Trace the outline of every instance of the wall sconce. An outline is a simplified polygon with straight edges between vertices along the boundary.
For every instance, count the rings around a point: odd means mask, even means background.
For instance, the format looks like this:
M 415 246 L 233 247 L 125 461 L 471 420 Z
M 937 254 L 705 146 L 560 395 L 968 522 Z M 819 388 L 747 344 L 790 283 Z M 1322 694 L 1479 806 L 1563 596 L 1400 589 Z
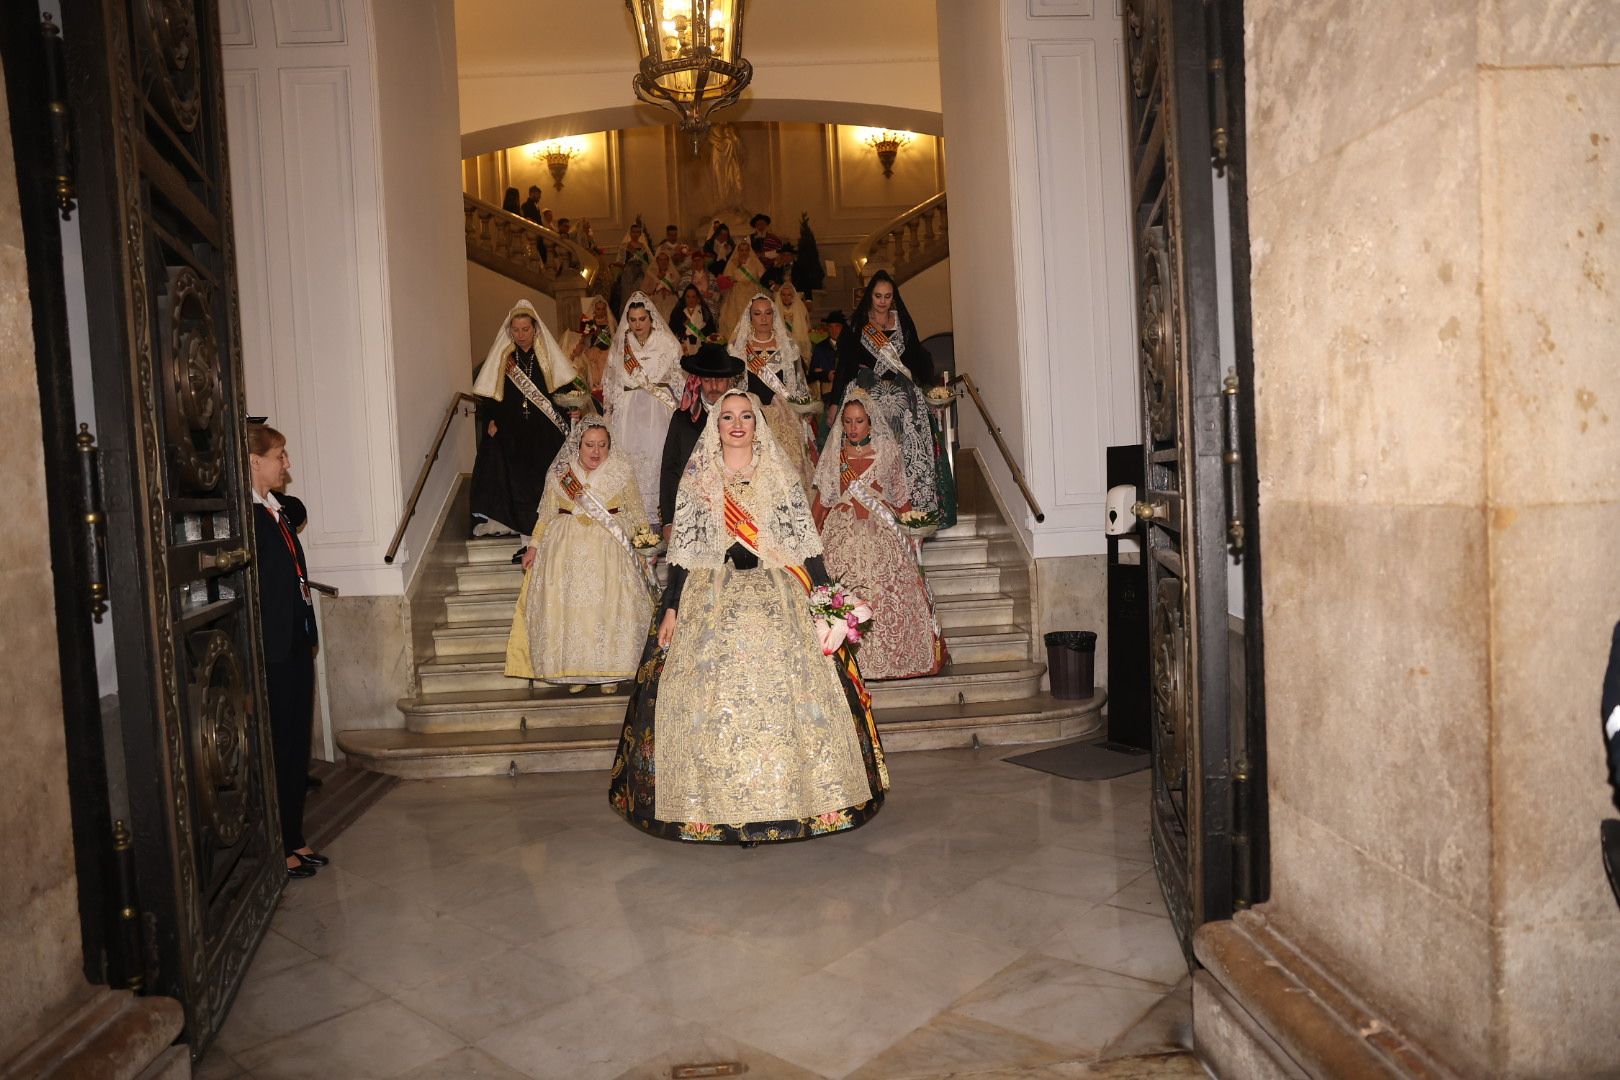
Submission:
M 892 178 L 894 165 L 899 151 L 913 140 L 914 134 L 908 131 L 897 131 L 885 129 L 873 129 L 862 141 L 875 151 L 885 178 Z
M 532 157 L 537 161 L 543 161 L 553 179 L 555 189 L 559 191 L 563 189 L 564 179 L 572 159 L 582 153 L 579 148 L 564 141 L 559 141 L 535 145 L 531 150 Z

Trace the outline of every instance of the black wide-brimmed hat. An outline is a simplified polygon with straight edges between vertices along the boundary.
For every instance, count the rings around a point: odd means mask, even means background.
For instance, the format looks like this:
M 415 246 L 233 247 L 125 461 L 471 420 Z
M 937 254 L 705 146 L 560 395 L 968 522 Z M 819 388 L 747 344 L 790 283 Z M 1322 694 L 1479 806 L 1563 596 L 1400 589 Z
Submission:
M 702 378 L 734 378 L 743 374 L 745 370 L 744 362 L 730 353 L 725 345 L 712 342 L 701 343 L 694 355 L 682 357 L 681 368 L 690 374 Z
M 840 310 L 835 309 L 827 314 L 823 320 L 823 325 L 837 324 L 843 326 L 847 326 L 847 318 L 844 313 Z

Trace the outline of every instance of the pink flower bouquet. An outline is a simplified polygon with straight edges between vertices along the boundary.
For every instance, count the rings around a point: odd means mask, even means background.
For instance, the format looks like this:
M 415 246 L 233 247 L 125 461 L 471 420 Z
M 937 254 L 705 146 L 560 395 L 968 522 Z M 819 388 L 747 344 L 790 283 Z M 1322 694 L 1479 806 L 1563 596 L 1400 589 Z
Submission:
M 809 601 L 819 639 L 824 655 L 832 655 L 842 646 L 848 646 L 853 653 L 857 649 L 864 635 L 870 631 L 873 619 L 873 612 L 869 604 L 855 595 L 839 581 L 829 585 L 817 587 L 810 595 Z

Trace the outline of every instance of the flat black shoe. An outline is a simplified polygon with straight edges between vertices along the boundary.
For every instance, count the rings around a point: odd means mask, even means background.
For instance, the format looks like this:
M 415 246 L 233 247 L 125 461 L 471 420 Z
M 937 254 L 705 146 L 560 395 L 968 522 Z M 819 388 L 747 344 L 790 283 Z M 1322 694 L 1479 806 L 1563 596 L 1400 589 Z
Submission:
M 512 557 L 511 562 L 514 564 L 521 564 L 527 548 L 520 548 Z
M 306 790 L 315 790 L 321 788 L 323 783 L 321 779 L 313 774 L 306 775 Z
M 292 854 L 306 866 L 321 867 L 329 865 L 331 859 L 318 853 L 312 853 L 306 854 L 296 852 Z
M 311 878 L 315 876 L 317 871 L 313 866 L 300 864 L 300 865 L 286 868 L 286 872 L 289 879 L 300 879 Z

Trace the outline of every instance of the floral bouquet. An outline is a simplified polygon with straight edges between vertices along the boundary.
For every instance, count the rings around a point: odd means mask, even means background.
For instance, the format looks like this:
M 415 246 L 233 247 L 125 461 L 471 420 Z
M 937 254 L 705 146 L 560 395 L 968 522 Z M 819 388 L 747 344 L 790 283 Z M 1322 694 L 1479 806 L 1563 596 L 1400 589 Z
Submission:
M 721 274 L 716 279 L 716 287 L 722 291 L 729 291 L 735 284 L 735 279 L 725 274 Z
M 937 408 L 943 408 L 951 404 L 956 395 L 953 388 L 946 386 L 935 386 L 928 389 L 925 393 L 926 400 L 930 406 Z
M 783 398 L 784 402 L 790 410 L 801 415 L 810 416 L 819 415 L 823 410 L 823 404 L 813 396 L 799 398 Z
M 926 537 L 937 531 L 939 520 L 937 512 L 912 509 L 896 514 L 896 520 L 905 531 L 915 536 Z
M 834 582 L 829 585 L 818 587 L 811 592 L 809 602 L 824 655 L 831 655 L 846 644 L 853 652 L 857 650 L 864 634 L 870 631 L 873 615 L 870 605 L 856 596 L 840 582 Z
M 643 525 L 631 538 L 631 542 L 638 552 L 644 554 L 650 554 L 656 552 L 664 546 L 663 538 L 649 526 Z
M 705 341 L 711 344 L 727 344 L 726 340 L 720 333 L 711 333 L 706 336 Z
M 591 400 L 591 396 L 587 387 L 582 379 L 577 378 L 553 396 L 553 400 L 561 407 L 566 410 L 583 410 Z

